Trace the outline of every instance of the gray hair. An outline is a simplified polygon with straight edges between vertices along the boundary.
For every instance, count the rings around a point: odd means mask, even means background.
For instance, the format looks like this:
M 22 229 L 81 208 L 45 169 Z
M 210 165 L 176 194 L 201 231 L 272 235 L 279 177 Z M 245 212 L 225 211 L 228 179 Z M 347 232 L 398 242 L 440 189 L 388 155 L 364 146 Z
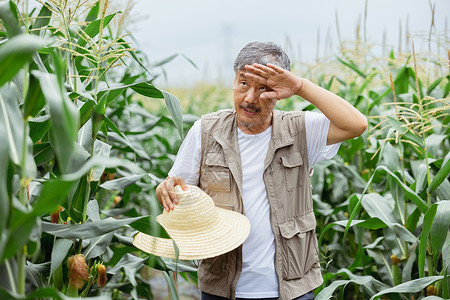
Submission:
M 244 70 L 245 65 L 250 65 L 256 63 L 266 65 L 269 63 L 275 65 L 284 69 L 290 71 L 290 60 L 286 53 L 282 49 L 279 45 L 271 42 L 250 42 L 242 48 L 235 60 L 234 65 L 234 70 L 236 73 L 240 70 Z

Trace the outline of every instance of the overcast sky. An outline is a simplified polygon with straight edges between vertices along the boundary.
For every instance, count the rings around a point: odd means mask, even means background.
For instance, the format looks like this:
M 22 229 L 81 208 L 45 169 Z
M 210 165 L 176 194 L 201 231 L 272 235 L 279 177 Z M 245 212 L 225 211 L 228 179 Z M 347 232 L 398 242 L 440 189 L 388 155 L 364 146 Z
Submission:
M 194 68 L 188 61 L 180 56 L 165 66 L 169 82 L 162 80 L 156 81 L 160 86 L 175 85 L 191 85 L 197 81 L 209 81 L 214 82 L 219 79 L 225 82 L 231 81 L 233 77 L 232 65 L 235 57 L 241 48 L 250 41 L 273 41 L 285 47 L 292 60 L 310 62 L 314 60 L 318 52 L 320 56 L 332 54 L 338 44 L 336 20 L 337 15 L 342 40 L 355 40 L 357 24 L 361 24 L 360 35 L 364 39 L 364 0 L 281 0 L 273 1 L 261 0 L 257 1 L 239 0 L 215 1 L 209 0 L 166 0 L 135 0 L 136 4 L 134 8 L 139 20 L 131 29 L 137 41 L 137 48 L 146 52 L 150 60 L 154 62 L 176 53 L 184 54 L 197 64 L 198 69 Z M 399 42 L 399 27 L 401 22 L 403 41 L 405 36 L 406 26 L 414 37 L 416 48 L 426 49 L 427 42 L 424 38 L 428 33 L 432 18 L 429 0 L 368 0 L 366 26 L 367 40 L 378 45 L 382 44 L 384 31 L 388 43 L 397 49 Z M 443 38 L 446 22 L 450 22 L 450 0 L 430 0 L 435 6 L 435 27 Z M 334 45 L 331 50 L 325 43 Z M 381 45 L 374 48 L 380 50 Z M 446 35 L 450 38 L 450 32 Z

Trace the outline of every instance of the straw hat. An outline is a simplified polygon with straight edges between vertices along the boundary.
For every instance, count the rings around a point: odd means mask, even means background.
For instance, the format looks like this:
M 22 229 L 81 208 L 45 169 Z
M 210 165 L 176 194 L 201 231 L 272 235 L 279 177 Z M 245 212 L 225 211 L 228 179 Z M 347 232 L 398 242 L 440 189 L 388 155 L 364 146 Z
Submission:
M 196 186 L 189 186 L 189 191 L 184 191 L 177 185 L 175 189 L 179 202 L 172 211 L 168 212 L 165 209 L 162 214 L 155 218 L 160 223 L 175 242 L 179 250 L 179 259 L 188 260 L 204 259 L 217 256 L 233 250 L 243 243 L 250 231 L 250 224 L 247 218 L 240 213 L 216 207 L 211 197 Z M 134 237 L 133 245 L 146 252 L 159 256 L 171 258 L 175 258 L 175 252 L 172 240 L 163 238 L 154 237 L 140 232 Z

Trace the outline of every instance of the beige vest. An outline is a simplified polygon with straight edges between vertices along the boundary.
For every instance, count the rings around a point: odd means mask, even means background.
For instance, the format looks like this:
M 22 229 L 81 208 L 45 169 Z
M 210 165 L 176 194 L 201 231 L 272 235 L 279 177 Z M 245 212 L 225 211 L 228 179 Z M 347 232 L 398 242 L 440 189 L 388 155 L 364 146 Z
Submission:
M 323 284 L 318 257 L 317 239 L 315 233 L 316 221 L 314 216 L 310 182 L 303 112 L 285 112 L 273 110 L 272 135 L 265 161 L 264 179 L 271 210 L 271 223 L 276 245 L 275 266 L 279 284 L 279 299 L 292 299 L 300 296 Z M 200 179 L 199 186 L 214 199 L 216 206 L 236 211 L 245 214 L 241 197 L 242 181 L 241 164 L 237 136 L 236 114 L 234 110 L 222 110 L 202 117 L 202 136 Z M 202 260 L 198 268 L 199 288 L 206 293 L 234 299 L 235 288 L 242 269 L 242 246 L 230 252 L 214 258 Z

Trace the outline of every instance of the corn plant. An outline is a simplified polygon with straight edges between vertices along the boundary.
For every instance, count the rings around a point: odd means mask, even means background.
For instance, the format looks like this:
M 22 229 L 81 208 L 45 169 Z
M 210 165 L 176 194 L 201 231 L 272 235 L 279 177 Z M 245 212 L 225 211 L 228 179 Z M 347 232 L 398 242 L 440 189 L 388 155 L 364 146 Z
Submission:
M 41 5 L 30 13 L 20 10 L 12 0 L 0 2 L 0 189 L 0 299 L 18 299 L 82 297 L 97 296 L 108 299 L 152 297 L 149 279 L 142 270 L 153 267 L 164 272 L 173 299 L 178 298 L 174 273 L 196 271 L 189 263 L 178 264 L 142 253 L 132 246 L 131 239 L 136 230 L 159 236 L 168 236 L 152 218 L 162 211 L 154 196 L 154 189 L 168 171 L 183 134 L 183 124 L 179 100 L 174 96 L 156 87 L 152 83 L 157 74 L 149 72 L 147 60 L 127 42 L 127 35 L 111 28 L 111 22 L 121 12 L 108 12 L 109 1 L 50 0 L 46 2 L 38 1 Z M 171 117 L 150 114 L 143 107 L 143 102 L 156 101 L 163 98 Z M 195 275 L 182 273 L 185 278 L 195 279 Z M 135 94 L 142 96 L 140 102 L 133 99 Z
M 418 68 L 419 60 L 413 51 L 405 60 L 396 59 L 392 52 L 384 69 L 377 69 L 367 61 L 357 64 L 355 58 L 344 54 L 335 60 L 354 75 L 353 80 L 344 80 L 336 73 L 327 81 L 322 79 L 322 85 L 329 88 L 334 84 L 338 87 L 338 93 L 357 107 L 368 116 L 370 129 L 362 137 L 343 143 L 338 157 L 315 167 L 315 174 L 312 180 L 318 223 L 319 242 L 321 249 L 324 284 L 317 292 L 317 299 L 328 299 L 334 296 L 340 299 L 376 299 L 380 298 L 399 299 L 440 299 L 449 297 L 450 219 L 450 183 L 448 179 L 450 171 L 448 134 L 450 77 L 444 64 L 435 63 L 444 71 L 437 78 L 431 79 L 428 85 L 420 78 Z

